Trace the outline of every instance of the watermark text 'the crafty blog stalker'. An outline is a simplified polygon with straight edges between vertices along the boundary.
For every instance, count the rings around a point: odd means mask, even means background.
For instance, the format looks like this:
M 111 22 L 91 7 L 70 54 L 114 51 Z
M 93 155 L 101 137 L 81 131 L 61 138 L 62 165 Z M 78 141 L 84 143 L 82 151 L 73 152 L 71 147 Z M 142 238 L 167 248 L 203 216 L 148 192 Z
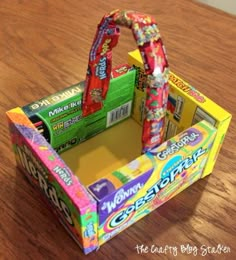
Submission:
M 158 245 L 149 245 L 137 244 L 135 247 L 137 254 L 143 254 L 143 255 L 147 254 L 168 255 L 177 256 L 182 254 L 183 255 L 203 256 L 212 255 L 219 255 L 230 254 L 231 251 L 229 246 L 218 244 L 214 246 L 209 246 L 204 244 L 199 246 L 187 244 L 182 244 L 177 246 L 167 245 L 160 246 Z

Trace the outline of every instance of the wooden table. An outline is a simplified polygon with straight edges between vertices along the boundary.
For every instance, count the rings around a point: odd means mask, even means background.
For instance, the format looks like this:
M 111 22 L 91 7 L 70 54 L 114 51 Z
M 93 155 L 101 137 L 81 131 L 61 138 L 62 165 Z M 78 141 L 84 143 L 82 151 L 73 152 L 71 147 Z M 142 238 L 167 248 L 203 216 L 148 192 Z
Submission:
M 234 117 L 213 173 L 210 177 L 203 179 L 101 247 L 99 251 L 85 257 L 77 246 L 40 200 L 38 194 L 30 187 L 16 167 L 4 113 L 11 108 L 26 104 L 84 79 L 87 65 L 88 54 L 97 24 L 105 13 L 115 8 L 136 10 L 153 15 L 159 22 L 159 26 L 168 54 L 171 69 L 236 116 L 235 93 L 236 82 L 235 78 L 236 70 L 235 60 L 236 54 L 236 21 L 235 17 L 207 6 L 188 0 L 144 1 L 91 1 L 62 0 L 58 1 L 40 0 L 29 1 L 4 0 L 0 2 L 0 75 L 1 134 L 0 191 L 0 259 L 140 259 L 170 259 L 175 258 L 168 248 L 167 254 L 137 254 L 136 245 L 175 246 L 179 248 L 177 259 L 187 259 L 186 254 L 181 254 L 179 246 L 189 244 L 198 248 L 202 245 L 214 247 L 220 244 L 230 247 L 232 253 L 219 255 L 223 259 L 236 259 L 235 232 L 235 192 L 236 154 L 235 149 L 236 121 Z M 129 31 L 124 29 L 118 46 L 114 52 L 115 65 L 126 61 L 127 52 L 136 47 Z M 216 255 L 208 254 L 205 259 L 213 259 Z M 188 260 L 194 255 L 190 254 Z

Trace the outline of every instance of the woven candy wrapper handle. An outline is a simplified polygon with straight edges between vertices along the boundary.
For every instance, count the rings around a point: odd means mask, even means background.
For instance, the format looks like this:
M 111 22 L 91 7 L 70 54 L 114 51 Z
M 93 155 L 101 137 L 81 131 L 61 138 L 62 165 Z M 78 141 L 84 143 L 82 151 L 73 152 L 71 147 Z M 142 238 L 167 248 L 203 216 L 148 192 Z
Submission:
M 158 146 L 163 141 L 164 123 L 168 94 L 168 78 L 169 72 L 167 59 L 164 47 L 155 21 L 151 16 L 131 11 L 122 11 L 116 10 L 104 16 L 99 25 L 90 51 L 89 58 L 88 68 L 86 77 L 85 90 L 83 98 L 83 115 L 86 116 L 97 111 L 102 108 L 102 102 L 106 97 L 109 86 L 112 62 L 112 50 L 117 44 L 120 33 L 119 26 L 124 26 L 131 29 L 137 44 L 143 60 L 145 73 L 147 74 L 147 81 L 145 109 L 142 137 L 143 152 L 147 152 L 152 148 Z

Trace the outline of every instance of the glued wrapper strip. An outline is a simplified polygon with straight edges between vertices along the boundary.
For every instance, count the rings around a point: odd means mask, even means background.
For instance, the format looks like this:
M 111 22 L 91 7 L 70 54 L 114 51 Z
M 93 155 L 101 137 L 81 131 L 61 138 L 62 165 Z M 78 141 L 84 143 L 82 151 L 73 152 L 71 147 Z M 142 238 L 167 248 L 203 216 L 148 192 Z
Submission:
M 165 51 L 156 22 L 151 16 L 131 11 L 124 11 L 116 10 L 104 16 L 99 24 L 89 55 L 89 60 L 85 86 L 85 90 L 83 98 L 83 115 L 87 116 L 101 109 L 109 87 L 112 65 L 112 50 L 117 44 L 120 33 L 119 26 L 124 26 L 131 29 L 137 44 L 143 60 L 145 71 L 147 75 L 147 81 L 145 109 L 145 115 L 143 124 L 142 143 L 144 153 L 161 144 L 163 140 L 164 126 L 164 120 L 166 112 L 168 93 L 168 78 L 169 72 L 167 59 Z

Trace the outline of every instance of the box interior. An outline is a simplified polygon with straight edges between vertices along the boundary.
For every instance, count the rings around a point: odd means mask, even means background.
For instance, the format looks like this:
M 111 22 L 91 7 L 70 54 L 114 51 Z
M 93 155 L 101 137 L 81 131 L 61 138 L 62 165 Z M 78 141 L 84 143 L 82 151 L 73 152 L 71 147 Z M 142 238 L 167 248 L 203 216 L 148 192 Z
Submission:
M 61 157 L 70 168 L 74 174 L 78 177 L 83 185 L 87 186 L 119 168 L 141 155 L 141 141 L 142 127 L 131 118 L 129 118 L 121 122 L 82 143 L 60 154 Z
M 24 112 L 38 130 L 45 138 L 65 162 L 67 165 L 85 187 L 90 184 L 111 173 L 141 155 L 141 148 L 142 126 L 131 119 L 132 109 L 134 98 L 134 91 L 136 76 L 136 69 L 126 64 L 113 68 L 108 92 L 100 110 L 85 117 L 82 116 L 82 98 L 84 90 L 84 81 L 27 105 L 22 108 Z

